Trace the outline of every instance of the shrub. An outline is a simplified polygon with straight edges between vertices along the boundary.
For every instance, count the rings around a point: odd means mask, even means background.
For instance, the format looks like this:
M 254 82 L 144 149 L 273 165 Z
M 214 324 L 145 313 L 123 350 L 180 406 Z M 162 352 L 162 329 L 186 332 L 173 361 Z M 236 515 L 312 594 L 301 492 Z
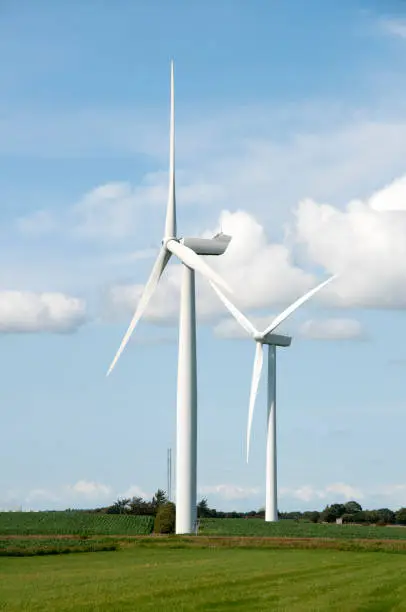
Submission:
M 167 502 L 159 507 L 155 518 L 154 527 L 154 532 L 164 534 L 170 534 L 175 532 L 175 528 L 176 510 L 175 504 L 171 502 Z

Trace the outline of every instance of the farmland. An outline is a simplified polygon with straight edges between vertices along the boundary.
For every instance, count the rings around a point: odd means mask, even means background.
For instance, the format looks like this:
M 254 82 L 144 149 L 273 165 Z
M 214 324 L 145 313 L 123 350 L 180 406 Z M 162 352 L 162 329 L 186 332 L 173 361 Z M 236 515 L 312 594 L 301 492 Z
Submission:
M 406 539 L 406 528 L 401 526 L 395 527 L 387 527 L 352 525 L 321 524 L 306 522 L 298 522 L 290 520 L 283 520 L 276 523 L 270 523 L 257 519 L 204 519 L 201 523 L 199 533 L 203 535 L 273 537 L 277 538 L 286 537 L 327 538 L 346 538 L 399 539 Z
M 180 610 L 287 610 L 291 611 L 322 610 L 406 610 L 406 555 L 369 552 L 343 552 L 327 550 L 282 550 L 223 548 L 140 546 L 129 544 L 128 548 L 118 552 L 105 552 L 52 557 L 0 558 L 1 591 L 4 608 L 9 612 L 24 610 L 47 612 L 84 610 L 164 610 L 169 612 Z
M 88 513 L 75 511 L 58 512 L 0 512 L 0 535 L 81 535 L 96 536 L 111 535 L 118 536 L 123 535 L 134 536 L 151 534 L 153 527 L 153 517 L 128 515 Z M 323 524 L 285 520 L 274 523 L 267 523 L 259 519 L 232 519 L 204 519 L 200 520 L 199 535 L 268 537 L 281 538 L 327 538 L 350 539 L 358 538 L 365 539 L 406 539 L 406 528 L 399 526 L 388 527 L 374 526 Z
M 90 538 L 87 536 L 83 537 L 65 536 L 25 536 L 6 536 L 0 539 L 0 556 L 18 557 L 29 556 L 37 556 L 63 554 L 83 552 L 91 552 L 110 551 L 117 550 L 119 546 L 117 540 L 106 537 L 104 538 L 96 537 Z
M 0 535 L 146 535 L 152 532 L 154 518 L 149 516 L 115 515 L 69 511 L 63 512 L 51 511 L 49 512 L 0 512 Z
M 101 609 L 106 610 L 227 610 L 231 609 L 304 611 L 317 609 L 330 610 L 406 610 L 406 529 L 399 527 L 371 527 L 351 525 L 327 525 L 285 520 L 273 525 L 257 519 L 205 519 L 201 521 L 199 536 L 151 536 L 153 517 L 70 512 L 0 513 L 0 566 L 2 602 L 0 608 L 12 612 L 23 610 L 51 612 Z

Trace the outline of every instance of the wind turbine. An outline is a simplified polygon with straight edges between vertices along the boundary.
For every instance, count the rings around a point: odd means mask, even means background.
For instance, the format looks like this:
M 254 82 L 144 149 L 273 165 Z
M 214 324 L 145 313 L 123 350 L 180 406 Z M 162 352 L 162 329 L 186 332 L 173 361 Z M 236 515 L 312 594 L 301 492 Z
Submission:
M 120 346 L 108 370 L 107 375 L 111 373 L 147 306 L 172 255 L 176 256 L 183 264 L 180 307 L 177 400 L 176 488 L 176 534 L 194 533 L 196 520 L 197 421 L 197 383 L 196 338 L 195 283 L 195 271 L 199 272 L 207 279 L 231 291 L 221 277 L 207 265 L 200 255 L 222 255 L 226 250 L 232 237 L 219 233 L 211 239 L 189 237 L 177 238 L 175 187 L 175 132 L 174 109 L 174 67 L 171 61 L 171 89 L 169 183 L 165 228 L 160 250 L 134 315 Z
M 247 430 L 247 463 L 249 459 L 250 441 L 253 415 L 263 364 L 263 346 L 268 344 L 268 382 L 266 456 L 266 492 L 265 521 L 274 522 L 278 520 L 277 496 L 277 457 L 276 434 L 276 346 L 287 347 L 291 345 L 291 337 L 272 333 L 278 326 L 314 295 L 334 279 L 338 275 L 333 275 L 299 298 L 277 316 L 263 332 L 258 331 L 247 318 L 222 292 L 214 283 L 210 281 L 213 288 L 227 308 L 237 321 L 251 336 L 256 344 L 256 348 L 250 394 Z

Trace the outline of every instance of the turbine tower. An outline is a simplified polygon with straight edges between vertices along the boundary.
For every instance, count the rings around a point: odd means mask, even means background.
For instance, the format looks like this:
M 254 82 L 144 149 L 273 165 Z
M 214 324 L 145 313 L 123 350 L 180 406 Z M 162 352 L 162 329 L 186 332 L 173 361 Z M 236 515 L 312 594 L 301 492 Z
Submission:
M 196 512 L 197 430 L 197 383 L 196 338 L 195 283 L 195 271 L 199 272 L 207 279 L 231 291 L 221 277 L 207 265 L 200 255 L 222 255 L 226 250 L 232 237 L 221 233 L 210 239 L 190 237 L 178 238 L 177 233 L 175 189 L 175 132 L 174 109 L 174 67 L 171 61 L 171 88 L 169 182 L 165 227 L 160 250 L 132 320 L 107 373 L 111 373 L 147 306 L 172 255 L 176 256 L 183 265 L 180 308 L 177 399 L 176 487 L 176 534 L 194 533 L 197 516 Z
M 334 279 L 338 275 L 334 275 L 321 283 L 294 302 L 277 316 L 263 332 L 258 331 L 247 318 L 221 291 L 215 284 L 211 282 L 213 288 L 227 308 L 237 321 L 251 336 L 255 342 L 256 348 L 250 394 L 247 430 L 247 463 L 249 458 L 251 430 L 254 410 L 263 364 L 263 345 L 268 345 L 268 384 L 267 417 L 266 454 L 266 493 L 265 520 L 269 522 L 276 522 L 278 518 L 277 495 L 277 455 L 276 432 L 276 346 L 287 347 L 291 345 L 291 337 L 272 333 L 275 329 L 303 304 Z

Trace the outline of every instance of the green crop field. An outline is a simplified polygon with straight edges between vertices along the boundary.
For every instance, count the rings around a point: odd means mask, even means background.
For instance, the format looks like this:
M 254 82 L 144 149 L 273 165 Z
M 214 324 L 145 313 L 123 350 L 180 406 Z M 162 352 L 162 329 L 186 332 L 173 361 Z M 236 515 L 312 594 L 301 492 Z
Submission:
M 352 525 L 318 524 L 288 520 L 282 520 L 276 523 L 267 523 L 263 520 L 257 519 L 203 519 L 200 525 L 199 533 L 203 535 L 241 536 L 289 537 L 349 538 L 396 539 L 406 539 L 406 527 L 385 527 Z
M 108 537 L 102 538 L 97 537 L 89 538 L 88 536 L 82 537 L 66 536 L 68 537 L 58 536 L 51 537 L 43 536 L 6 536 L 0 539 L 0 556 L 8 556 L 13 557 L 50 555 L 83 552 L 112 551 L 119 549 L 119 541 Z
M 90 612 L 94 610 L 115 611 L 162 611 L 166 612 L 220 610 L 288 610 L 294 612 L 319 610 L 347 612 L 362 610 L 367 611 L 406 610 L 406 555 L 380 552 L 345 552 L 326 550 L 280 550 L 228 548 L 191 548 L 179 549 L 156 547 L 138 547 L 128 548 L 118 552 L 18 558 L 0 557 L 0 609 L 9 612 L 60 612 Z
M 48 512 L 0 512 L 0 535 L 39 535 L 43 534 L 48 535 L 54 534 L 63 535 L 146 535 L 152 533 L 154 518 L 147 516 L 117 515 L 89 513 L 71 511 L 65 512 L 52 511 Z

